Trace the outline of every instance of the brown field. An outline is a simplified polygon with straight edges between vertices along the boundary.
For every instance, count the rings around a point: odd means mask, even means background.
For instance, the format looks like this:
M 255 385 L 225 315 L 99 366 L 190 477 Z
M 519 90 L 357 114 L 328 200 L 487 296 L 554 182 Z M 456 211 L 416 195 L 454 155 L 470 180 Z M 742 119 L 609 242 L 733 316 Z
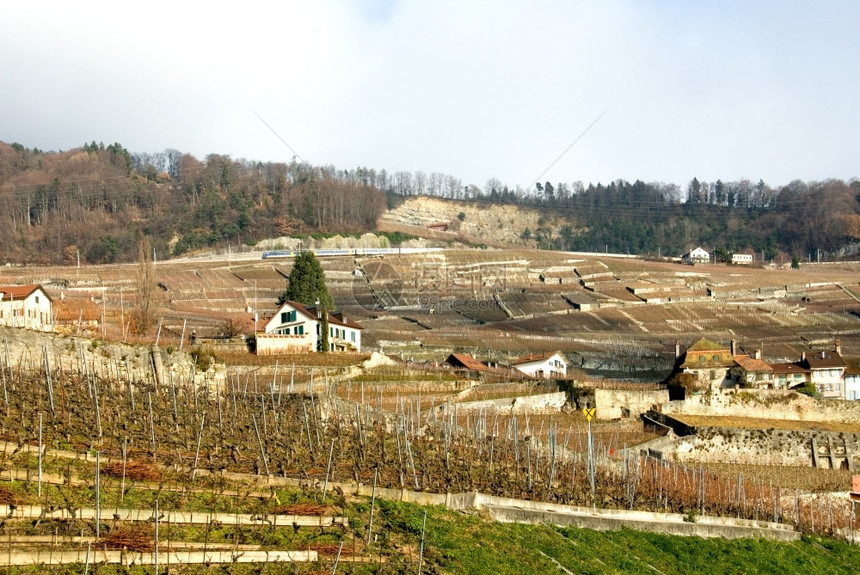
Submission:
M 853 472 L 847 470 L 806 467 L 775 466 L 736 464 L 706 463 L 701 466 L 707 470 L 724 478 L 736 478 L 740 476 L 748 480 L 752 479 L 757 481 L 775 486 L 785 490 L 798 490 L 812 492 L 845 492 L 850 485 Z
M 799 270 L 716 265 L 692 265 L 524 249 L 472 249 L 448 247 L 442 252 L 371 257 L 320 258 L 336 304 L 365 326 L 364 347 L 416 361 L 442 361 L 452 350 L 505 361 L 529 352 L 557 350 L 571 357 L 598 358 L 597 365 L 621 364 L 618 371 L 669 373 L 677 340 L 683 349 L 703 336 L 723 343 L 735 338 L 745 351 L 762 348 L 766 361 L 796 360 L 801 352 L 829 347 L 837 337 L 842 339 L 843 355 L 860 358 L 860 263 L 803 264 Z M 264 260 L 252 255 L 160 261 L 155 265 L 157 318 L 163 323 L 161 341 L 176 348 L 184 327 L 202 337 L 220 335 L 228 318 L 250 332 L 255 308 L 262 320 L 275 311 L 275 299 L 285 286 L 291 260 Z M 53 297 L 88 297 L 105 312 L 106 322 L 99 335 L 111 339 L 137 339 L 127 333 L 127 311 L 138 305 L 136 264 L 103 266 L 4 268 L 0 273 L 0 284 L 42 283 Z M 647 303 L 629 290 L 653 286 L 663 303 Z M 576 309 L 570 302 L 584 302 L 593 306 L 587 312 Z M 139 341 L 154 340 L 155 327 Z M 579 277 L 598 291 L 590 291 L 579 284 Z M 388 291 L 388 299 L 377 296 Z

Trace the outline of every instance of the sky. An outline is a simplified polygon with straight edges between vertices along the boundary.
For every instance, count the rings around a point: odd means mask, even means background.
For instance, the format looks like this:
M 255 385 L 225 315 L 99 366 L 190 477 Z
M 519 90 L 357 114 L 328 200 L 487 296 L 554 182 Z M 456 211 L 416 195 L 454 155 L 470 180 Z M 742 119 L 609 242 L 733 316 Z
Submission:
M 448 173 L 482 189 L 490 177 L 510 186 L 530 186 L 534 181 L 604 183 L 619 179 L 686 185 L 694 176 L 703 181 L 763 180 L 774 187 L 795 180 L 849 179 L 859 177 L 860 99 L 860 1 L 574 0 L 295 0 L 197 3 L 177 1 L 37 1 L 4 3 L 0 24 L 0 141 L 48 150 L 68 150 L 88 142 L 119 143 L 132 152 L 182 151 L 203 159 L 212 152 L 255 161 L 288 162 L 294 156 L 315 165 Z

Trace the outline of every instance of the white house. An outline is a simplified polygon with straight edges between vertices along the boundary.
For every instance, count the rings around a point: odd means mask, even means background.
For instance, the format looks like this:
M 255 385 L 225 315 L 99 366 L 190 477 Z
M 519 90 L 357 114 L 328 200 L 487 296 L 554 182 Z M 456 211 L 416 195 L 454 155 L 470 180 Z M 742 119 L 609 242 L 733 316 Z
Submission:
M 839 399 L 847 397 L 843 387 L 846 364 L 841 355 L 841 342 L 837 339 L 835 351 L 824 350 L 811 355 L 803 354 L 802 361 L 810 371 L 810 380 L 816 387 L 819 393 L 825 398 L 835 398 Z
M 848 367 L 845 372 L 844 378 L 845 400 L 860 400 L 860 371 L 855 367 Z
M 0 325 L 11 327 L 20 327 L 40 331 L 53 331 L 53 317 L 52 300 L 40 285 L 26 285 L 24 286 L 0 286 Z
M 682 261 L 687 264 L 708 263 L 711 261 L 711 256 L 709 252 L 701 247 L 697 247 L 681 257 Z
M 567 362 L 559 352 L 550 352 L 542 354 L 531 354 L 515 360 L 512 364 L 516 369 L 529 376 L 537 378 L 560 378 L 566 376 Z
M 361 325 L 347 318 L 343 312 L 327 312 L 314 306 L 305 306 L 299 302 L 287 301 L 263 325 L 263 330 L 256 335 L 258 355 L 265 355 L 292 352 L 311 352 L 319 350 L 322 326 L 324 322 L 322 313 L 326 313 L 329 333 L 328 338 L 329 351 L 361 351 Z
M 751 265 L 754 257 L 750 254 L 732 254 L 731 263 L 737 265 Z

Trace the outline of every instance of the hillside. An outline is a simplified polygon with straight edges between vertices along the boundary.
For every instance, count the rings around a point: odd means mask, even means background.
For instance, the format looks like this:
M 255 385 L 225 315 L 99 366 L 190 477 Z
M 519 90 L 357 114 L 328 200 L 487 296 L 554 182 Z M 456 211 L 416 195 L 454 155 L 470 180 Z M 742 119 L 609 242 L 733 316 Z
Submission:
M 470 242 L 499 246 L 511 245 L 532 247 L 536 244 L 532 238 L 524 239 L 523 235 L 526 230 L 535 230 L 543 226 L 558 228 L 562 222 L 538 209 L 505 205 L 485 204 L 420 196 L 407 198 L 398 206 L 383 213 L 378 222 L 378 229 L 385 231 L 398 231 L 429 236 L 438 239 L 458 239 Z M 448 231 L 434 232 L 428 227 L 445 223 Z
M 413 175 L 400 171 L 395 179 L 382 170 L 363 168 L 341 169 L 297 163 L 261 163 L 210 153 L 203 160 L 172 150 L 159 154 L 133 154 L 118 143 L 108 145 L 92 143 L 67 151 L 51 152 L 0 143 L 0 245 L 6 262 L 37 264 L 97 264 L 134 261 L 144 236 L 161 261 L 204 249 L 254 245 L 265 238 L 317 233 L 363 233 L 377 230 L 416 233 L 443 241 L 461 240 L 478 245 L 535 247 L 554 250 L 677 256 L 700 244 L 726 259 L 733 253 L 755 254 L 755 261 L 780 262 L 842 259 L 857 252 L 860 239 L 860 183 L 853 181 L 793 182 L 776 190 L 761 182 L 691 182 L 685 193 L 676 185 L 617 180 L 606 185 L 536 183 L 536 190 L 511 190 L 488 182 L 487 189 L 452 184 L 448 187 L 408 185 Z M 443 232 L 428 229 L 442 223 Z
M 586 499 L 584 460 L 530 449 L 536 438 L 514 424 L 517 440 L 480 435 L 468 425 L 456 432 L 418 401 L 416 411 L 396 413 L 398 400 L 380 409 L 380 401 L 354 391 L 355 402 L 331 395 L 335 381 L 305 368 L 275 372 L 232 364 L 218 386 L 217 372 L 193 368 L 191 358 L 178 351 L 160 353 L 170 377 L 159 382 L 147 346 L 124 346 L 103 341 L 31 334 L 29 343 L 13 341 L 3 360 L 13 367 L 3 385 L 15 385 L 0 413 L 0 439 L 4 444 L 0 493 L 10 565 L 25 561 L 62 573 L 80 572 L 86 557 L 110 574 L 106 561 L 144 563 L 159 543 L 162 565 L 194 550 L 208 555 L 201 561 L 239 573 L 254 572 L 236 563 L 255 559 L 257 570 L 305 574 L 335 571 L 335 562 L 346 573 L 596 573 L 855 573 L 860 566 L 860 550 L 834 537 L 846 537 L 844 494 L 816 496 L 800 505 L 795 488 L 782 504 L 768 477 L 721 475 L 625 452 L 629 466 L 602 457 L 597 460 L 597 513 L 581 506 Z M 744 539 L 683 537 L 621 529 L 611 531 L 506 523 L 515 512 L 503 506 L 514 493 L 555 511 L 535 518 L 563 523 L 576 516 L 600 529 L 601 518 L 629 516 L 632 522 L 684 526 Z M 483 512 L 465 501 L 477 491 L 489 491 Z M 557 503 L 581 505 L 576 515 L 563 510 Z M 42 359 L 28 351 L 41 348 L 39 341 L 49 342 Z M 288 553 L 295 553 L 288 566 L 278 562 Z M 393 415 L 405 425 L 384 425 Z M 403 499 L 438 503 L 426 507 Z M 795 532 L 795 520 L 808 534 Z M 380 384 L 378 372 L 367 380 Z M 776 514 L 782 526 L 769 524 Z M 733 495 L 743 487 L 742 501 Z M 763 538 L 749 538 L 750 529 Z M 791 537 L 773 537 L 771 530 Z
M 5 263 L 54 264 L 99 264 L 136 261 L 142 237 L 147 237 L 158 259 L 167 259 L 196 250 L 218 246 L 254 245 L 261 238 L 334 230 L 343 233 L 373 230 L 385 203 L 381 192 L 363 182 L 356 174 L 301 164 L 255 163 L 212 154 L 201 162 L 189 154 L 172 153 L 164 173 L 119 145 L 88 144 L 66 152 L 48 152 L 0 143 L 0 245 Z
M 748 353 L 760 348 L 770 361 L 795 361 L 803 351 L 832 348 L 834 338 L 841 338 L 845 357 L 860 357 L 860 288 L 860 265 L 853 263 L 804 264 L 798 269 L 767 269 L 723 265 L 689 265 L 610 256 L 585 256 L 527 248 L 473 249 L 450 247 L 437 252 L 367 257 L 349 256 L 321 258 L 333 301 L 365 328 L 363 342 L 367 349 L 382 351 L 407 359 L 441 361 L 453 350 L 502 361 L 530 352 L 557 350 L 566 354 L 574 366 L 593 374 L 658 381 L 671 371 L 676 341 L 684 348 L 703 336 L 722 343 L 734 338 Z M 162 339 L 177 345 L 183 331 L 204 336 L 222 334 L 229 320 L 233 330 L 250 331 L 255 308 L 262 318 L 273 312 L 291 267 L 291 259 L 261 259 L 261 251 L 238 253 L 155 263 L 154 317 L 163 323 Z M 73 331 L 81 313 L 92 308 L 93 321 L 105 307 L 109 337 L 123 338 L 130 309 L 137 305 L 137 264 L 73 267 L 6 267 L 0 274 L 0 284 L 43 283 L 55 299 L 65 298 L 63 319 Z M 383 242 L 384 237 L 321 239 L 318 245 L 330 247 Z

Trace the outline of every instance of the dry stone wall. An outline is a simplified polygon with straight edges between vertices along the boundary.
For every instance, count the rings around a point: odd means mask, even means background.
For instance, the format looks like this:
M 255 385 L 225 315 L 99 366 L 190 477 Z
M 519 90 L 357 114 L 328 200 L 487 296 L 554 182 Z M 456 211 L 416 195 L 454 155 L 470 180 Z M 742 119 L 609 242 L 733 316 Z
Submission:
M 646 412 L 655 405 L 669 403 L 669 390 L 628 390 L 594 389 L 594 395 L 597 419 L 612 420 L 631 417 L 636 418 Z
M 664 447 L 663 455 L 682 462 L 723 463 L 783 466 L 813 466 L 812 447 L 813 438 L 820 444 L 825 445 L 830 441 L 834 445 L 840 444 L 844 441 L 848 443 L 850 453 L 854 454 L 854 466 L 860 463 L 853 448 L 860 439 L 860 434 L 810 431 L 743 429 L 734 428 L 698 427 L 696 434 L 679 438 Z
M 688 396 L 685 400 L 668 402 L 662 405 L 661 409 L 664 413 L 713 416 L 739 416 L 755 418 L 801 421 L 822 421 L 852 423 L 860 422 L 860 401 L 848 401 L 832 399 L 814 399 L 792 391 L 782 390 L 733 390 L 729 392 Z

